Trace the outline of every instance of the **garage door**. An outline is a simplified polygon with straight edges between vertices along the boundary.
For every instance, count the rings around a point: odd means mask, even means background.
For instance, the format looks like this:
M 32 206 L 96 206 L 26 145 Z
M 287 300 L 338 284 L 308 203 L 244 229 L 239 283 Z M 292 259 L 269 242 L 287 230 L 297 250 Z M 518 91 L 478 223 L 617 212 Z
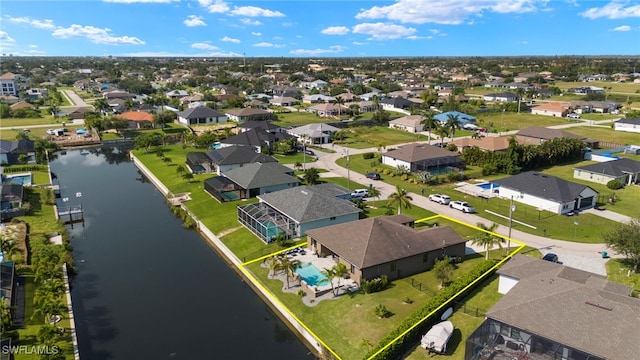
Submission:
M 593 201 L 593 196 L 591 197 L 583 198 L 580 203 L 580 206 L 581 210 L 583 208 L 590 207 Z

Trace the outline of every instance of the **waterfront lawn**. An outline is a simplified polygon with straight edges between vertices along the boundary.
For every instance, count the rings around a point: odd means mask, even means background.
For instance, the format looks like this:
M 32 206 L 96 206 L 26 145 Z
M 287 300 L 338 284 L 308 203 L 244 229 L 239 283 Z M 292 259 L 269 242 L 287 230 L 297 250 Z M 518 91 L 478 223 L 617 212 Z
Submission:
M 315 306 L 306 306 L 296 293 L 282 293 L 283 283 L 279 280 L 272 280 L 267 277 L 268 270 L 260 266 L 259 262 L 247 266 L 257 279 L 266 287 L 303 323 L 336 353 L 343 359 L 352 359 L 363 358 L 368 348 L 362 344 L 368 342 L 375 345 L 406 318 L 423 306 L 438 290 L 422 291 L 412 285 L 411 277 L 394 281 L 389 288 L 381 292 L 369 294 L 358 292 L 336 298 L 319 301 Z M 456 279 L 485 258 L 483 256 L 475 255 L 457 266 L 452 279 Z M 390 318 L 381 319 L 376 316 L 374 310 L 380 304 L 384 305 L 392 314 Z M 437 282 L 432 272 L 427 272 L 414 276 L 437 286 Z M 485 309 L 490 308 L 493 304 L 488 302 L 474 305 Z M 297 288 L 298 284 L 292 281 L 289 285 Z M 404 302 L 408 298 L 413 301 L 409 304 Z

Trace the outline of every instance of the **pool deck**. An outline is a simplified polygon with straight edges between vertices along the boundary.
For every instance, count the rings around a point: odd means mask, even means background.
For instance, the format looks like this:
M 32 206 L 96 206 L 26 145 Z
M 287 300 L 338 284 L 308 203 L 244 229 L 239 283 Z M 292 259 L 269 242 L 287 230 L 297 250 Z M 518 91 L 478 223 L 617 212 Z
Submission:
M 486 198 L 491 198 L 499 195 L 490 191 L 490 189 L 484 189 L 476 185 L 485 183 L 487 182 L 480 182 L 477 184 L 472 184 L 465 182 L 460 182 L 455 184 L 456 186 L 455 190 L 474 196 Z

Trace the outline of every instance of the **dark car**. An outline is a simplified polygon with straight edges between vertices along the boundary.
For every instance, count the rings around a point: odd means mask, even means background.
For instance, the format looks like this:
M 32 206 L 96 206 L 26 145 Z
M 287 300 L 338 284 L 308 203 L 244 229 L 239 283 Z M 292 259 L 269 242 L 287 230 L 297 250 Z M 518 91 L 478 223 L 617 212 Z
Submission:
M 365 174 L 368 179 L 376 180 L 380 180 L 381 178 L 380 174 L 376 172 L 369 172 Z
M 305 152 L 304 153 L 307 155 L 315 156 L 315 153 L 311 150 L 307 149 L 303 151 Z
M 557 255 L 553 253 L 546 253 L 548 254 L 544 255 L 542 259 L 548 261 L 556 263 L 560 262 L 559 261 L 559 259 Z

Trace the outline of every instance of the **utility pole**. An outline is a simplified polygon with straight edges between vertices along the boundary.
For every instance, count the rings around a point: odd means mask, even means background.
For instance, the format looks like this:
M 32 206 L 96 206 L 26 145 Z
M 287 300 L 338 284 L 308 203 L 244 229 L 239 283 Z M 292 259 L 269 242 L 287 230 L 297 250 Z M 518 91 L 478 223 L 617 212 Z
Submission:
M 512 223 L 513 211 L 515 211 L 515 207 L 513 203 L 513 195 L 511 195 L 510 205 L 509 210 L 509 220 L 508 224 L 509 228 L 508 233 L 508 238 L 507 253 L 511 252 L 510 251 L 510 241 L 511 237 Z

